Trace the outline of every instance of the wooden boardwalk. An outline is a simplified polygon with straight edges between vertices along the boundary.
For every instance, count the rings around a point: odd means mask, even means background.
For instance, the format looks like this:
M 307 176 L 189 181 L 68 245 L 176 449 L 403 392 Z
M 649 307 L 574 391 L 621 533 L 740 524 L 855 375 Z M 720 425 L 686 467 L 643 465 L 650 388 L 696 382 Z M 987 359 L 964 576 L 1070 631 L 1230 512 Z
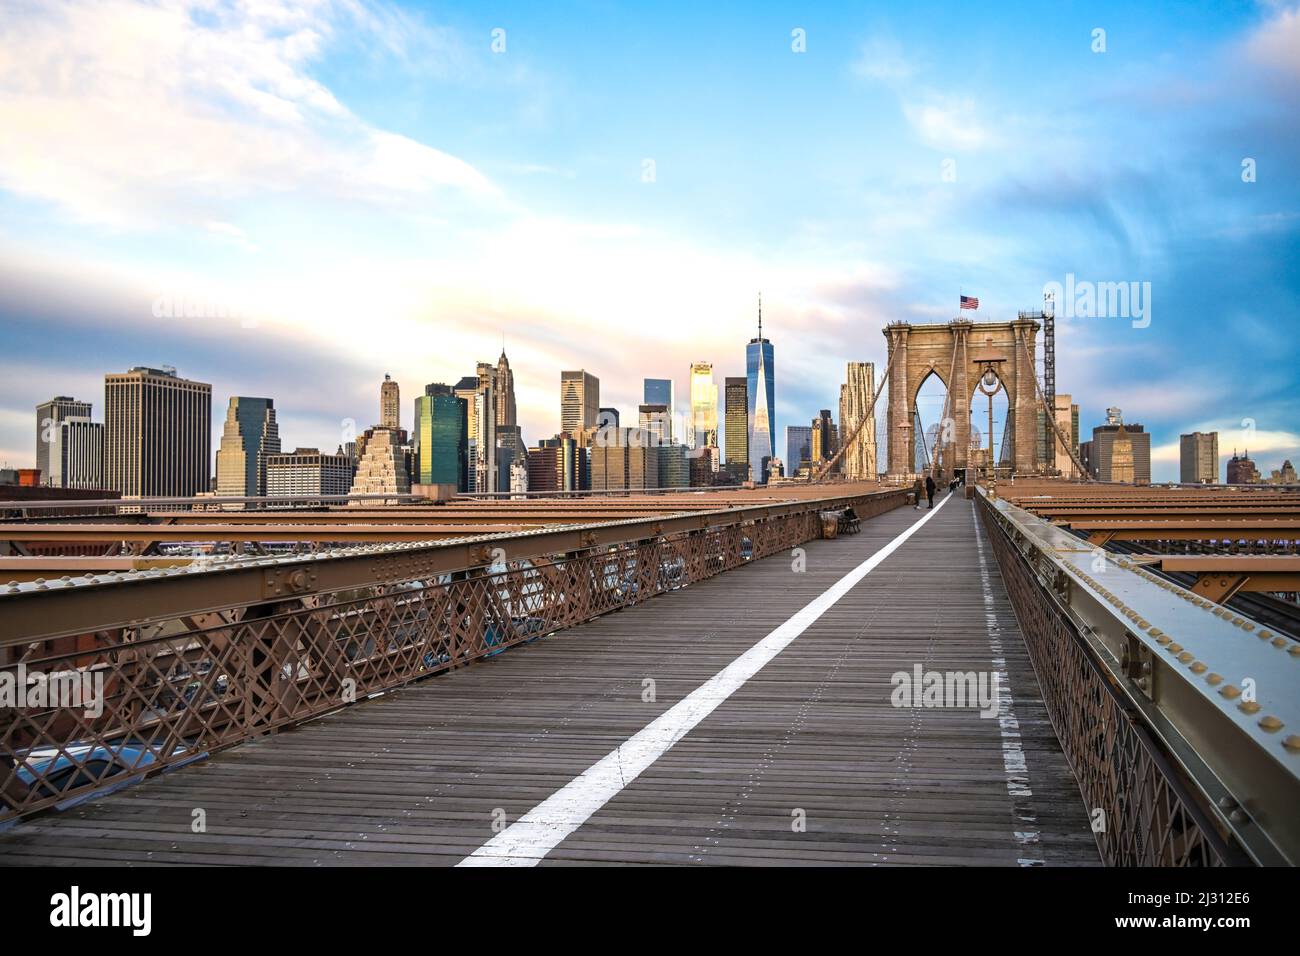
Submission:
M 550 850 L 542 864 L 897 864 L 1096 865 L 1099 858 L 1078 788 L 1053 735 L 991 552 L 968 501 L 953 497 L 917 532 L 671 748 Z M 455 864 L 642 730 L 922 516 L 906 507 L 865 522 L 862 535 L 806 545 L 806 571 L 795 572 L 790 556 L 773 557 L 522 647 L 57 813 L 44 814 L 0 833 L 0 864 L 280 864 L 284 865 Z M 999 671 L 1005 678 L 1000 716 L 984 720 L 975 709 L 891 706 L 891 675 L 920 665 L 927 671 Z M 206 833 L 191 831 L 197 809 L 206 815 Z

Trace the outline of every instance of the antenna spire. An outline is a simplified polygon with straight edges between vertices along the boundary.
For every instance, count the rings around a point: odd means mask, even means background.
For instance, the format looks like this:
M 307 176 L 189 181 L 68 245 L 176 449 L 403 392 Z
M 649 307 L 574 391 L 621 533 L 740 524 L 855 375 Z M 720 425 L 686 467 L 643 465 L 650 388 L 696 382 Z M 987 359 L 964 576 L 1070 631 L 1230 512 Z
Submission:
M 761 290 L 758 295 L 758 338 L 761 343 L 762 337 L 762 318 L 761 295 Z

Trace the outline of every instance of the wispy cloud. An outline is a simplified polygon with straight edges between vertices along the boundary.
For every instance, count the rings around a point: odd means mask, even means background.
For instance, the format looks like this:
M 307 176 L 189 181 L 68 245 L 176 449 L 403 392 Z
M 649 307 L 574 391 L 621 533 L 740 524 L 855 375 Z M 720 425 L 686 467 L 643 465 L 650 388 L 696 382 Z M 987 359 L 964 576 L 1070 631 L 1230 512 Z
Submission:
M 124 228 L 196 225 L 223 218 L 218 207 L 235 200 L 287 192 L 319 193 L 373 201 L 430 199 L 445 189 L 482 198 L 496 197 L 497 187 L 468 163 L 444 151 L 363 122 L 312 74 L 312 65 L 336 39 L 361 30 L 385 46 L 408 52 L 423 39 L 406 16 L 362 0 L 297 0 L 228 6 L 201 0 L 148 4 L 118 0 L 72 0 L 58 4 L 20 2 L 0 24 L 0 186 L 13 193 L 54 203 L 80 219 Z M 444 54 L 449 43 L 442 37 L 432 55 Z

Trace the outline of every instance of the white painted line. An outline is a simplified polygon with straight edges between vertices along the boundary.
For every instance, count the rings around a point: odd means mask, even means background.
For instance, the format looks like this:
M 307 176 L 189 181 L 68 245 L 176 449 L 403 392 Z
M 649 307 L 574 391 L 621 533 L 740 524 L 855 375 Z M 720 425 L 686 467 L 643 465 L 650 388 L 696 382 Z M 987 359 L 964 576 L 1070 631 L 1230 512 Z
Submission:
M 542 858 L 650 766 L 791 643 L 866 576 L 894 552 L 943 507 L 946 498 L 925 515 L 673 707 L 457 864 L 463 866 L 535 866 Z
M 1032 799 L 1026 755 L 1021 743 L 1020 726 L 1015 711 L 1015 702 L 1003 647 L 988 564 L 983 546 L 983 532 L 974 505 L 971 512 L 976 546 L 989 645 L 993 667 L 1000 678 L 999 723 L 1007 791 L 1012 801 L 1013 812 L 1019 825 L 1038 827 Z M 1014 839 L 1021 845 L 1020 866 L 1043 866 L 1045 861 L 1039 845 L 1039 829 L 1013 830 Z

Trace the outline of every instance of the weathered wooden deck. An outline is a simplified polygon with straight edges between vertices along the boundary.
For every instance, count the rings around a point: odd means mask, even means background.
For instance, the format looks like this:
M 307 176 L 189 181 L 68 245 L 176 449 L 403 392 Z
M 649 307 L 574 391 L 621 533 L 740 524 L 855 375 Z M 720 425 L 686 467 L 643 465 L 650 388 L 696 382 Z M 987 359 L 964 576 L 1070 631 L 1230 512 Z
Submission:
M 1054 737 L 992 556 L 969 502 L 956 497 L 757 674 L 548 853 L 542 864 L 603 863 L 1097 865 L 1098 855 L 1077 786 Z M 864 522 L 862 535 L 807 545 L 805 572 L 795 573 L 790 558 L 777 556 L 258 741 L 69 809 L 28 820 L 0 835 L 0 864 L 456 864 L 494 837 L 494 823 L 512 823 L 636 734 L 922 516 L 907 507 Z M 982 720 L 975 709 L 894 708 L 889 676 L 919 663 L 927 671 L 1001 671 L 1005 676 L 1001 717 Z M 206 813 L 206 833 L 190 829 L 197 809 Z M 655 701 L 643 701 L 645 679 L 654 680 Z

